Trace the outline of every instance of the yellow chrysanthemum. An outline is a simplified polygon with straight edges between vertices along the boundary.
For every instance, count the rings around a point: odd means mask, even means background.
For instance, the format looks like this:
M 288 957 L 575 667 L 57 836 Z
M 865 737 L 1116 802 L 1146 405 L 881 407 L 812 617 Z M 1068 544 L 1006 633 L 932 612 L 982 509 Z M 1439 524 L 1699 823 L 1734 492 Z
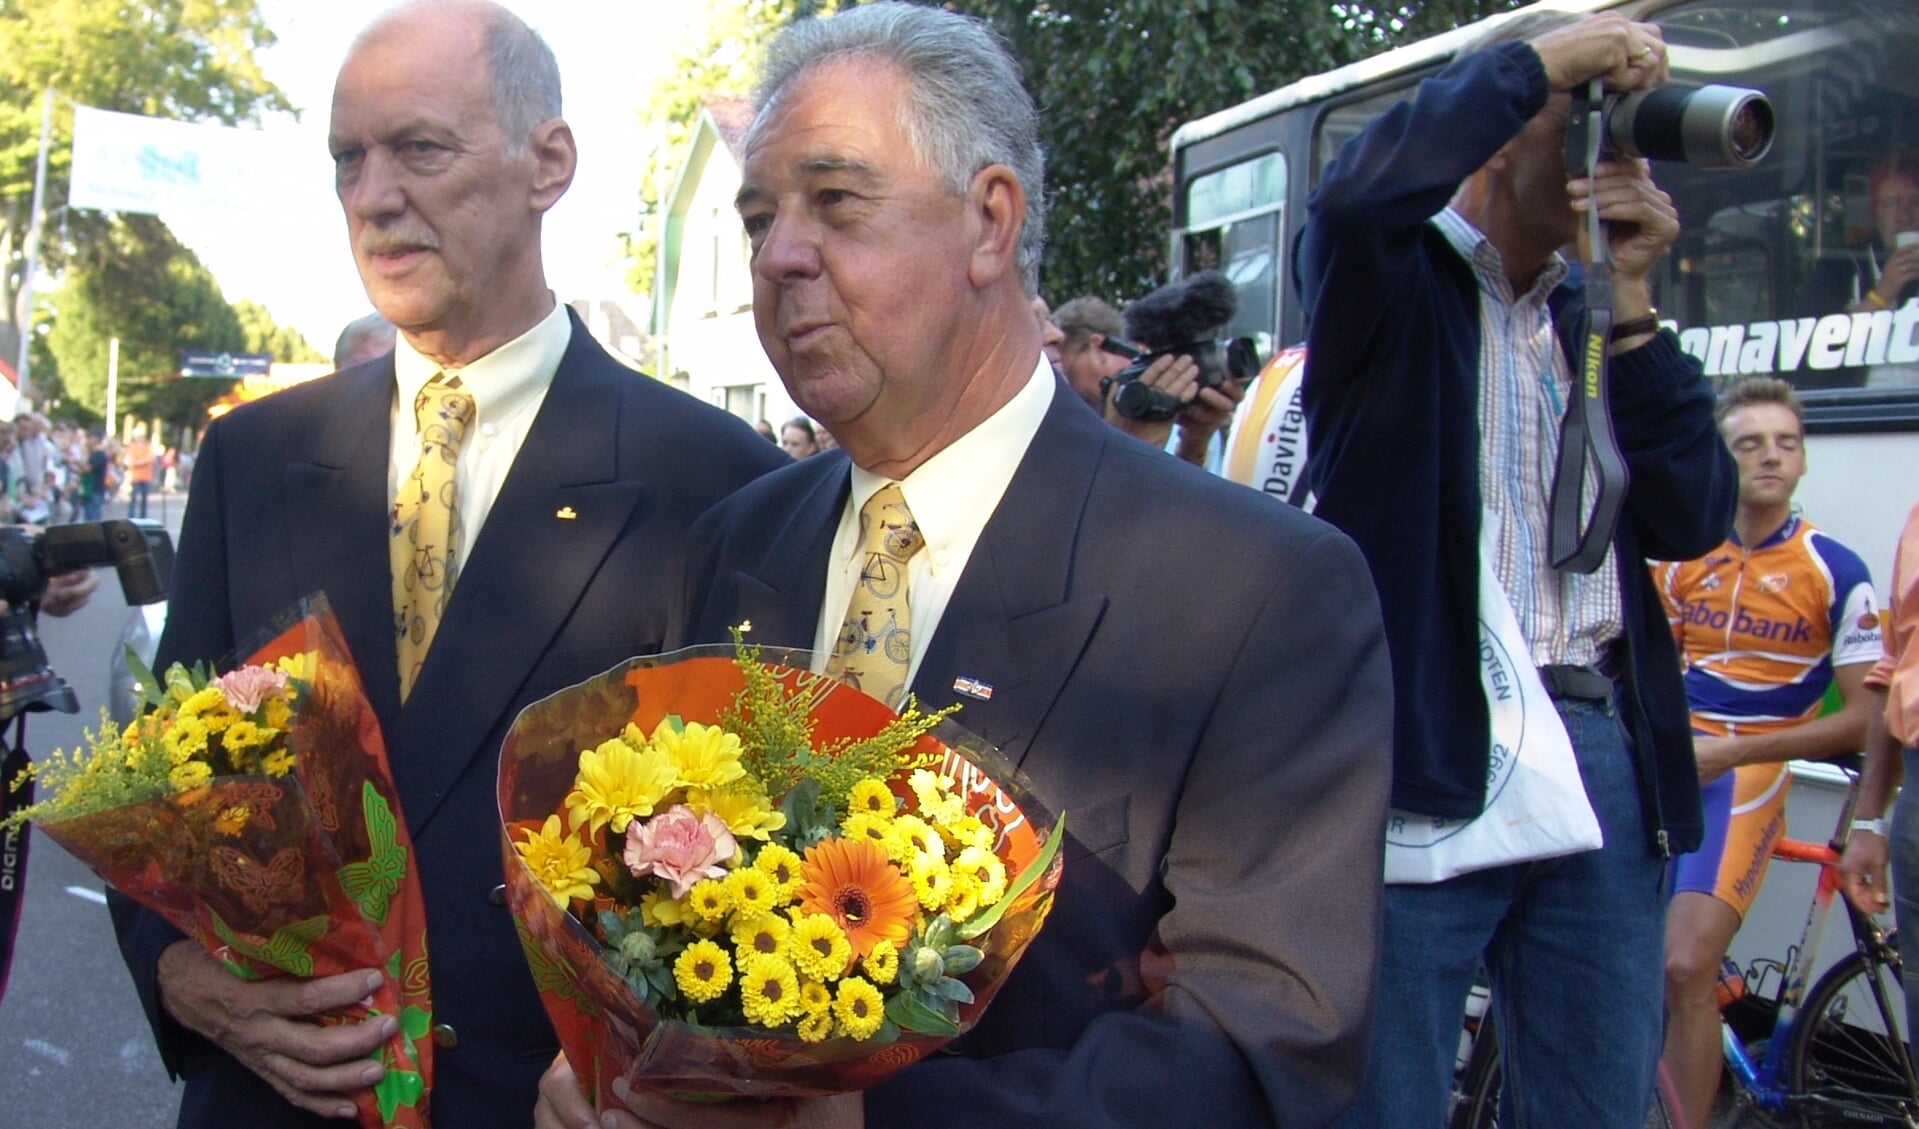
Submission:
M 742 867 L 729 873 L 723 881 L 731 912 L 746 918 L 752 918 L 768 914 L 775 908 L 777 889 L 771 877 L 754 868 Z
M 312 682 L 316 665 L 314 654 L 304 652 L 299 654 L 288 656 L 277 660 L 274 665 L 275 669 L 284 674 L 290 679 L 308 683 Z
M 880 779 L 868 777 L 857 782 L 848 794 L 847 806 L 849 812 L 865 812 L 890 817 L 895 813 L 897 804 L 896 798 L 884 782 Z
M 616 737 L 580 754 L 574 789 L 566 796 L 565 805 L 570 824 L 596 836 L 609 825 L 615 834 L 624 834 L 632 818 L 650 816 L 661 799 L 675 786 L 676 770 L 666 756 L 650 744 L 640 747 Z
M 832 1032 L 834 1019 L 830 1008 L 814 1012 L 809 1012 L 800 1019 L 797 1029 L 799 1036 L 803 1042 L 816 1043 L 826 1040 Z
M 262 720 L 264 724 L 277 730 L 284 731 L 292 718 L 292 707 L 285 698 L 276 695 L 268 698 L 263 705 Z
M 249 750 L 260 746 L 270 739 L 270 734 L 259 726 L 244 718 L 239 718 L 232 723 L 223 734 L 223 743 L 227 749 L 235 751 Z
M 709 940 L 701 940 L 693 943 L 680 953 L 674 964 L 674 978 L 681 992 L 687 999 L 696 1004 L 705 1003 L 719 996 L 732 982 L 732 967 L 726 954 L 720 946 Z
M 966 872 L 978 880 L 979 888 L 979 901 L 981 906 L 993 906 L 1003 897 L 1006 887 L 1006 872 L 1003 862 L 989 850 L 970 847 L 961 852 L 952 863 L 954 873 Z
M 757 955 L 779 955 L 784 953 L 792 925 L 784 918 L 772 913 L 763 913 L 758 915 L 737 920 L 731 929 L 730 938 L 742 953 Z
M 694 922 L 694 917 L 684 902 L 672 898 L 666 890 L 654 890 L 642 896 L 640 907 L 644 924 L 651 927 L 687 926 Z
M 852 949 L 847 937 L 832 919 L 822 914 L 805 914 L 797 920 L 788 939 L 788 953 L 799 972 L 812 979 L 824 981 L 837 979 L 843 974 L 852 957 Z
M 844 819 L 841 824 L 841 834 L 847 840 L 868 840 L 876 845 L 890 858 L 899 861 L 901 850 L 901 842 L 894 832 L 893 821 L 888 817 L 868 812 L 855 812 Z
M 722 920 L 731 909 L 731 901 L 724 882 L 718 879 L 704 879 L 694 884 L 685 897 L 687 907 L 696 920 L 708 923 L 716 923 Z
M 971 871 L 954 869 L 951 873 L 950 887 L 944 909 L 948 916 L 957 923 L 966 921 L 979 911 L 983 903 L 981 884 Z
M 686 723 L 683 730 L 674 730 L 670 721 L 662 721 L 651 736 L 651 742 L 674 766 L 679 784 L 695 788 L 719 788 L 741 778 L 746 772 L 740 760 L 742 749 L 738 736 L 721 728 L 694 722 Z
M 830 1016 L 830 1011 L 833 1000 L 832 991 L 821 982 L 814 980 L 800 979 L 800 1000 L 802 1012 L 808 1015 L 826 1013 Z
M 867 1039 L 877 1032 L 884 1019 L 884 1003 L 880 992 L 873 984 L 859 977 L 848 977 L 840 982 L 834 999 L 833 1013 L 844 1033 L 855 1040 Z
M 695 811 L 711 813 L 723 821 L 736 838 L 748 838 L 764 842 L 769 839 L 770 833 L 785 828 L 786 815 L 773 808 L 770 802 L 757 787 L 749 788 L 737 785 L 722 789 L 692 788 L 687 791 L 686 803 Z
M 957 824 L 965 815 L 960 799 L 951 793 L 952 780 L 925 769 L 916 769 L 910 774 L 908 782 L 918 802 L 918 813 L 923 819 L 940 824 Z
M 952 879 L 949 869 L 945 864 L 924 858 L 921 865 L 915 867 L 911 876 L 914 893 L 921 906 L 929 912 L 937 911 L 946 904 L 950 896 Z
M 891 942 L 881 941 L 861 960 L 861 967 L 876 985 L 892 984 L 897 978 L 899 963 L 898 950 Z
M 740 969 L 740 990 L 743 1014 L 748 1021 L 768 1027 L 778 1027 L 801 1013 L 801 1001 L 797 976 L 791 964 L 779 955 L 755 955 L 745 958 Z
M 785 846 L 775 843 L 763 847 L 755 858 L 754 867 L 769 876 L 775 884 L 777 897 L 780 904 L 789 901 L 802 879 L 801 860 L 799 855 Z
M 184 791 L 203 786 L 211 779 L 211 768 L 203 761 L 189 761 L 169 769 L 168 779 L 170 786 L 177 791 Z
M 225 696 L 217 687 L 208 686 L 195 691 L 187 697 L 176 714 L 181 719 L 198 718 L 215 713 L 230 713 Z
M 295 762 L 294 753 L 289 749 L 282 748 L 268 754 L 262 761 L 262 771 L 266 774 L 272 776 L 283 776 L 290 772 Z
M 227 835 L 236 835 L 244 828 L 251 814 L 247 805 L 241 804 L 224 809 L 215 820 L 214 827 L 217 832 Z
M 909 860 L 912 856 L 922 856 L 941 860 L 945 859 L 945 842 L 936 830 L 922 819 L 912 815 L 904 815 L 895 821 L 895 832 Z
M 563 833 L 558 814 L 551 814 L 538 831 L 526 828 L 517 829 L 522 841 L 515 843 L 516 851 L 536 880 L 563 911 L 572 899 L 588 899 L 600 875 L 591 867 L 591 850 L 576 838 Z

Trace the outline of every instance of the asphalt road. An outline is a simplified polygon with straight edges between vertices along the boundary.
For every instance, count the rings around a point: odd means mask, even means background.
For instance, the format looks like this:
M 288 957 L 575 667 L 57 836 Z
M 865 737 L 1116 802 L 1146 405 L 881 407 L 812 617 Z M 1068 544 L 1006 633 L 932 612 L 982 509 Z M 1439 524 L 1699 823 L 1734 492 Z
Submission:
M 180 1089 L 166 1077 L 112 933 L 99 879 L 49 840 L 34 835 L 30 848 L 26 895 L 10 982 L 0 1003 L 0 1123 L 10 1129 L 69 1129 L 105 1125 L 126 1129 L 159 1129 L 174 1125 Z M 35 754 L 80 744 L 83 730 L 97 726 L 107 686 L 108 663 L 129 613 L 112 570 L 101 571 L 99 591 L 86 607 L 67 619 L 41 618 L 39 628 L 50 665 L 68 681 L 81 704 L 78 715 L 30 712 L 26 728 L 28 750 Z M 159 519 L 164 504 L 169 526 L 177 531 L 182 496 L 154 497 L 149 515 Z M 121 517 L 122 507 L 113 505 L 106 516 Z

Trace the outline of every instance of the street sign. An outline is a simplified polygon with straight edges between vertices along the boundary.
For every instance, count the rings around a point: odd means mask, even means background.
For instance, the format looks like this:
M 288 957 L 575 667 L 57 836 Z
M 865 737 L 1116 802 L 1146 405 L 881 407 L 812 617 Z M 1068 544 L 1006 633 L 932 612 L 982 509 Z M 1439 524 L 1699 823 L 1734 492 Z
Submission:
M 269 373 L 273 357 L 269 354 L 234 353 L 207 351 L 182 351 L 180 376 L 187 377 L 230 378 Z

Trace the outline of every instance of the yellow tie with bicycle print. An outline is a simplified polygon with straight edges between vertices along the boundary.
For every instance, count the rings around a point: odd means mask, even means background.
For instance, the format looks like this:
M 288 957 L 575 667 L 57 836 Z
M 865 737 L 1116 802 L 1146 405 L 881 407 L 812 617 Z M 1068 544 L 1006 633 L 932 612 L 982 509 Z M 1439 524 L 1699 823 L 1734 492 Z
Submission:
M 908 562 L 925 544 L 898 484 L 889 484 L 874 494 L 860 510 L 862 568 L 825 673 L 844 681 L 897 710 L 904 700 L 911 657 L 911 616 L 908 601 Z
M 457 504 L 456 467 L 462 443 L 476 410 L 472 396 L 460 388 L 459 378 L 437 374 L 420 392 L 413 403 L 421 450 L 415 467 L 396 494 L 390 533 L 390 556 L 398 656 L 400 698 L 404 702 L 418 676 L 457 579 L 464 534 Z

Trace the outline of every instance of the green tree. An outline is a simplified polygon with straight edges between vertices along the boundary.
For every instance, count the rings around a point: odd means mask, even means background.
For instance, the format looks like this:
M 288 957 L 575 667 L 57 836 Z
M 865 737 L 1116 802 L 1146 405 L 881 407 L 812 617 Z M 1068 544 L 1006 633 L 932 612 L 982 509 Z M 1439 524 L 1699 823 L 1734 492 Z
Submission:
M 265 111 L 292 109 L 283 95 L 261 73 L 254 53 L 276 41 L 252 0 L 36 0 L 0 1 L 0 355 L 11 365 L 31 299 L 20 290 L 45 89 L 53 88 L 56 98 L 45 204 L 48 216 L 59 216 L 66 200 L 73 103 L 164 118 L 232 124 L 254 121 Z M 45 239 L 40 264 L 57 272 L 71 255 L 84 255 L 113 239 L 111 220 L 94 212 L 75 212 L 47 226 L 65 237 Z
M 267 308 L 247 299 L 234 304 L 233 308 L 244 335 L 246 352 L 270 354 L 276 362 L 325 363 L 329 358 L 308 342 L 297 329 L 277 323 Z
M 653 288 L 662 198 L 683 162 L 703 104 L 748 96 L 764 47 L 781 27 L 794 18 L 837 9 L 833 0 L 708 0 L 708 19 L 689 28 L 672 52 L 671 60 L 652 90 L 639 118 L 658 129 L 658 149 L 639 186 L 639 221 L 634 231 L 622 235 L 623 251 L 629 262 L 627 282 L 635 292 L 651 294 Z
M 119 339 L 117 411 L 181 426 L 198 426 L 207 406 L 233 386 L 230 381 L 178 377 L 180 350 L 247 351 L 248 337 L 239 315 L 226 301 L 212 275 L 155 216 L 129 215 L 112 220 L 94 243 L 70 263 L 64 282 L 53 299 L 55 317 L 46 342 L 56 363 L 65 401 L 96 415 L 105 415 L 110 339 Z
M 1042 291 L 1062 299 L 1087 293 L 1125 301 L 1164 281 L 1171 212 L 1168 142 L 1176 126 L 1302 78 L 1513 6 L 1512 0 L 1413 0 L 1395 5 L 1290 0 L 1003 0 L 952 0 L 950 7 L 986 18 L 1007 37 L 1040 110 L 1047 158 L 1048 244 L 1042 268 Z

